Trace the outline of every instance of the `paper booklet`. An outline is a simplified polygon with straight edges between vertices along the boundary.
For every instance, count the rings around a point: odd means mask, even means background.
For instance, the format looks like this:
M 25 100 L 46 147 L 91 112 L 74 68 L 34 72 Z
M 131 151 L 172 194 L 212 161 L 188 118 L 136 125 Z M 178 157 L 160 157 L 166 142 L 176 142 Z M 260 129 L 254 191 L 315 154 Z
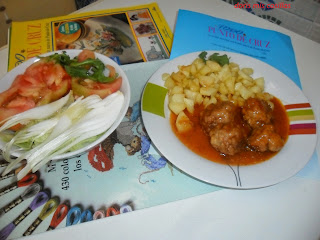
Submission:
M 89 49 L 112 58 L 119 64 L 125 64 L 158 60 L 169 58 L 172 41 L 172 33 L 156 2 L 150 4 L 134 6 L 125 8 L 109 9 L 44 19 L 32 21 L 18 22 L 12 22 L 8 41 L 9 45 L 8 71 L 26 60 L 44 53 L 57 50 L 72 49 Z

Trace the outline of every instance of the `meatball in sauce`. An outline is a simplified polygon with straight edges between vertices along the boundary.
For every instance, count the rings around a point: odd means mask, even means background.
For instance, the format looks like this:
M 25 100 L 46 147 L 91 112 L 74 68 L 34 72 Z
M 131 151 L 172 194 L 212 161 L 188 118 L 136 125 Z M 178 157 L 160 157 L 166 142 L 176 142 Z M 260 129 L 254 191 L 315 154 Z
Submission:
M 231 102 L 219 102 L 216 104 L 210 104 L 200 115 L 200 123 L 204 131 L 210 138 L 210 142 L 213 147 L 220 152 L 226 154 L 233 155 L 240 151 L 245 147 L 247 139 L 250 129 L 248 125 L 243 121 L 241 114 L 241 109 L 235 105 Z
M 275 97 L 269 102 L 259 99 L 251 98 L 247 99 L 242 107 L 235 105 L 231 102 L 219 102 L 215 104 L 211 104 L 205 108 L 203 105 L 197 105 L 193 114 L 184 111 L 193 123 L 193 130 L 187 133 L 181 134 L 175 128 L 175 124 L 176 115 L 171 113 L 171 125 L 175 134 L 185 146 L 197 154 L 212 161 L 224 164 L 237 165 L 246 165 L 255 164 L 269 159 L 282 149 L 288 137 L 289 129 L 289 120 L 285 109 L 280 100 Z
M 271 108 L 266 101 L 256 98 L 250 98 L 246 100 L 242 109 L 242 112 L 244 120 L 253 128 L 257 127 L 262 126 L 265 124 L 269 124 L 271 122 L 272 116 L 272 110 Z
M 270 105 L 264 100 L 256 98 L 248 98 L 245 102 L 242 108 L 236 106 L 231 102 L 220 102 L 216 104 L 212 104 L 205 109 L 200 115 L 200 122 L 204 130 L 210 137 L 210 144 L 218 151 L 227 155 L 233 155 L 248 148 L 255 151 L 263 152 L 268 151 L 277 152 L 283 147 L 284 141 L 276 131 L 272 123 L 273 115 L 273 111 Z

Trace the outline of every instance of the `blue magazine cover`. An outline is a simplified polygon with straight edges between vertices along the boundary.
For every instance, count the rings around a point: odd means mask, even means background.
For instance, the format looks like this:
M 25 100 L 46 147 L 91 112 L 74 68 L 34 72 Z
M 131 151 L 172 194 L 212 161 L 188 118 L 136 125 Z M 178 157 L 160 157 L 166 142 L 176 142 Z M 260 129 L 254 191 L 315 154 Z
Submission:
M 222 19 L 199 13 L 185 10 L 179 10 L 170 59 L 187 53 L 206 50 L 218 50 L 239 53 L 253 57 L 265 62 L 279 70 L 291 78 L 301 89 L 301 85 L 298 72 L 296 65 L 295 57 L 290 37 L 278 32 L 254 27 Z

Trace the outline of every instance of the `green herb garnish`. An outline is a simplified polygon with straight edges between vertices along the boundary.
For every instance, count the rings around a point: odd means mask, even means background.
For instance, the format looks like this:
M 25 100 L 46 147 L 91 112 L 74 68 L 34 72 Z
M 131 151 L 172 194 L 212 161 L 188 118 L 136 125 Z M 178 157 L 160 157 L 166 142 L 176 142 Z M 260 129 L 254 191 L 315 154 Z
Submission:
M 49 61 L 54 61 L 59 64 L 63 66 L 68 74 L 73 77 L 76 77 L 90 79 L 97 82 L 106 83 L 111 82 L 117 78 L 119 74 L 115 74 L 117 75 L 113 77 L 108 77 L 104 75 L 105 65 L 100 59 L 86 59 L 86 60 L 82 62 L 78 62 L 77 58 L 72 59 L 67 55 L 65 51 L 62 51 L 64 52 L 60 54 L 56 53 L 47 57 L 44 58 L 48 60 Z
M 226 54 L 222 55 L 220 55 L 217 53 L 215 53 L 209 56 L 208 59 L 206 59 L 207 53 L 208 52 L 204 51 L 199 54 L 199 58 L 201 58 L 205 63 L 208 60 L 217 62 L 218 64 L 222 66 L 226 64 L 229 64 L 229 59 L 230 59 Z

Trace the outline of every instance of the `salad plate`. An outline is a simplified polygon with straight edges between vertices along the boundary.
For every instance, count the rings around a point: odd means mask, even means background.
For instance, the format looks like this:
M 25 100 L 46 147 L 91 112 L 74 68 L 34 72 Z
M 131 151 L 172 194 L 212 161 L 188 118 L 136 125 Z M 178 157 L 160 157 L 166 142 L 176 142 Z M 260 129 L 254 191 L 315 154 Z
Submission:
M 316 124 L 312 109 L 307 99 L 297 85 L 283 73 L 269 65 L 257 59 L 244 55 L 230 52 L 218 51 L 207 51 L 209 55 L 216 53 L 230 57 L 230 61 L 239 64 L 240 68 L 248 67 L 254 69 L 253 78 L 264 77 L 265 81 L 265 91 L 277 97 L 285 107 L 289 120 L 289 135 L 285 145 L 279 152 L 270 159 L 257 164 L 243 166 L 235 165 L 222 164 L 211 161 L 200 156 L 190 150 L 178 139 L 171 128 L 170 121 L 170 116 L 171 112 L 168 107 L 168 101 L 167 90 L 164 86 L 164 82 L 161 76 L 166 73 L 178 72 L 178 66 L 191 64 L 195 58 L 197 58 L 200 52 L 196 52 L 183 55 L 172 60 L 164 65 L 154 73 L 147 83 L 144 89 L 141 102 L 142 108 L 142 118 L 146 129 L 152 141 L 158 150 L 171 162 L 177 167 L 189 175 L 202 181 L 222 187 L 238 189 L 249 189 L 265 187 L 276 184 L 289 178 L 294 175 L 306 165 L 314 152 L 317 140 L 316 129 Z
M 118 74 L 122 77 L 122 84 L 120 90 L 124 96 L 124 102 L 118 115 L 111 127 L 98 138 L 92 142 L 86 144 L 82 147 L 76 150 L 64 153 L 56 156 L 52 158 L 52 160 L 65 159 L 71 158 L 82 154 L 90 150 L 96 146 L 109 136 L 116 128 L 119 125 L 126 113 L 129 105 L 130 99 L 130 87 L 128 79 L 125 73 L 119 65 L 114 61 L 108 57 L 98 53 L 95 53 L 95 57 L 101 60 L 105 65 L 107 64 L 113 66 Z M 36 57 L 28 60 L 19 65 L 6 74 L 0 81 L 0 92 L 7 90 L 11 85 L 17 75 L 24 73 L 27 67 L 36 62 L 40 60 Z M 63 50 L 59 51 L 55 51 L 40 55 L 43 56 L 47 56 L 51 55 L 55 53 L 60 53 L 65 52 L 72 59 L 80 54 L 83 50 Z M 11 153 L 12 156 L 19 157 L 24 151 L 15 147 Z M 4 147 L 5 143 L 0 139 L 0 150 Z

